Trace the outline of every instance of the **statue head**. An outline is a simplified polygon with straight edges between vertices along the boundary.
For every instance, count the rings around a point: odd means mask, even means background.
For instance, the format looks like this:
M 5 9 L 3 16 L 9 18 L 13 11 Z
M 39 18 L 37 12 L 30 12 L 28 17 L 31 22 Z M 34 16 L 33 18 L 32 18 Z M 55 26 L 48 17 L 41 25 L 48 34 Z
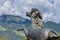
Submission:
M 26 12 L 26 16 L 31 17 L 29 18 L 34 17 L 32 18 L 40 17 L 38 18 L 42 19 L 41 11 L 40 13 L 39 10 L 35 8 L 32 8 L 30 12 Z

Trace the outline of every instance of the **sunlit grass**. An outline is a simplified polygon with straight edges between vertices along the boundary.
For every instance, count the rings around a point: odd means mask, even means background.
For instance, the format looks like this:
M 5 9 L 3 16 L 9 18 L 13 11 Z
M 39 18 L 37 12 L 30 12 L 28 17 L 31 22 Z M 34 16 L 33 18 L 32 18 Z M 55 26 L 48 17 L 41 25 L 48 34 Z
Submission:
M 60 32 L 59 31 L 58 36 L 60 36 Z
M 7 29 L 1 26 L 0 27 L 0 31 L 7 31 Z
M 16 35 L 24 36 L 25 38 L 25 34 L 24 33 L 20 31 L 19 32 L 17 31 L 13 31 L 17 34 Z
M 4 37 L 0 37 L 0 40 L 7 40 L 7 37 L 3 36 Z

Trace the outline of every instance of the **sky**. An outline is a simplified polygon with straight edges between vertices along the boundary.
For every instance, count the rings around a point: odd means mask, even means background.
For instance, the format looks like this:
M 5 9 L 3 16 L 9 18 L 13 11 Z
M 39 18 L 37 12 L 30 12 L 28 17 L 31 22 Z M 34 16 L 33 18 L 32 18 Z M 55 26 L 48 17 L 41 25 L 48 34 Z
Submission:
M 30 11 L 32 8 L 37 8 L 40 12 L 41 10 L 41 12 L 43 16 L 43 20 L 44 22 L 51 21 L 56 23 L 60 23 L 60 0 L 0 0 L 0 16 L 5 14 L 6 15 L 11 15 L 20 16 L 28 19 L 30 18 L 26 17 L 26 12 Z

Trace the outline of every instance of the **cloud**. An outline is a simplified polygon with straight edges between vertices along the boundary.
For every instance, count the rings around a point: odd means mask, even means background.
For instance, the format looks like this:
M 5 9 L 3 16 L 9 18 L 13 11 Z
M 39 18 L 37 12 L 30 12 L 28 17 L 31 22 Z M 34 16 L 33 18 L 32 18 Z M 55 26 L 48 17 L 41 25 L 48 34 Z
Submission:
M 60 16 L 56 15 L 52 14 L 54 13 L 48 13 L 50 14 L 46 13 L 44 14 L 43 15 L 43 21 L 45 22 L 50 21 L 58 23 L 60 23 L 60 17 L 59 19 Z
M 11 8 L 11 6 L 12 6 L 10 1 L 5 1 L 1 7 L 0 8 L 0 15 L 6 14 L 9 15 L 20 15 L 22 14 L 18 12 L 17 8 Z
M 57 0 L 50 0 L 49 2 L 50 2 L 49 4 L 51 4 L 49 8 L 48 5 L 47 6 L 49 10 L 44 12 L 44 14 L 43 14 L 43 19 L 44 21 L 52 21 L 52 22 L 60 23 L 60 18 L 59 18 L 60 17 L 60 8 L 59 7 L 60 7 L 60 1 Z M 51 2 L 54 1 L 54 4 L 52 4 Z M 51 2 L 50 1 L 51 1 Z
M 49 18 L 50 20 L 53 15 L 54 14 L 50 13 L 48 15 L 47 11 L 44 15 L 43 13 L 43 21 L 50 21 Z
M 42 13 L 43 14 L 43 19 L 44 21 L 53 21 L 53 22 L 56 22 L 59 23 L 60 21 L 59 20 L 60 20 L 59 16 L 60 17 L 60 1 L 59 0 L 39 0 L 39 1 L 38 0 L 19 0 L 18 2 L 17 0 L 5 0 L 5 1 L 2 1 L 2 4 L 0 5 L 0 15 L 3 15 L 3 14 L 9 14 L 9 15 L 18 15 L 18 16 L 21 16 L 25 18 L 28 18 L 29 19 L 28 17 L 26 17 L 26 12 L 31 10 L 31 8 L 38 8 Z M 1 2 L 1 1 L 0 2 Z
M 26 14 L 25 15 L 26 11 L 29 11 L 31 8 L 35 7 L 35 8 L 39 8 L 40 9 L 42 6 L 41 5 L 44 5 L 44 7 L 47 7 L 47 8 L 51 6 L 51 4 L 48 2 L 48 0 L 40 0 L 38 1 L 38 0 L 19 0 L 19 1 L 15 0 L 14 2 L 13 0 L 10 1 L 9 0 L 4 2 L 2 6 L 0 7 L 0 13 L 2 13 L 2 14 L 21 15 L 22 16 L 23 15 L 23 17 L 27 17 L 25 16 Z M 38 4 L 40 4 L 40 6 L 38 7 Z M 12 1 L 13 1 L 13 2 Z M 12 4 L 11 4 L 12 3 Z M 41 7 L 40 6 L 41 6 Z M 39 7 L 40 7 L 40 8 Z M 2 13 L 3 12 L 3 13 Z M 24 15 L 23 15 L 24 14 Z

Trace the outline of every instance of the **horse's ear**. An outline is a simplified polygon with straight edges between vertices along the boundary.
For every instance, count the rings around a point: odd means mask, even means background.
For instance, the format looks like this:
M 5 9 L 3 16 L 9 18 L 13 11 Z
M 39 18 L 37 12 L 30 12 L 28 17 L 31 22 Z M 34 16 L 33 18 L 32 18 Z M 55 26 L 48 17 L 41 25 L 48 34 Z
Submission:
M 42 14 L 40 12 L 40 17 L 42 20 Z
M 39 13 L 36 15 L 41 19 L 42 19 L 42 15 L 43 14 Z

